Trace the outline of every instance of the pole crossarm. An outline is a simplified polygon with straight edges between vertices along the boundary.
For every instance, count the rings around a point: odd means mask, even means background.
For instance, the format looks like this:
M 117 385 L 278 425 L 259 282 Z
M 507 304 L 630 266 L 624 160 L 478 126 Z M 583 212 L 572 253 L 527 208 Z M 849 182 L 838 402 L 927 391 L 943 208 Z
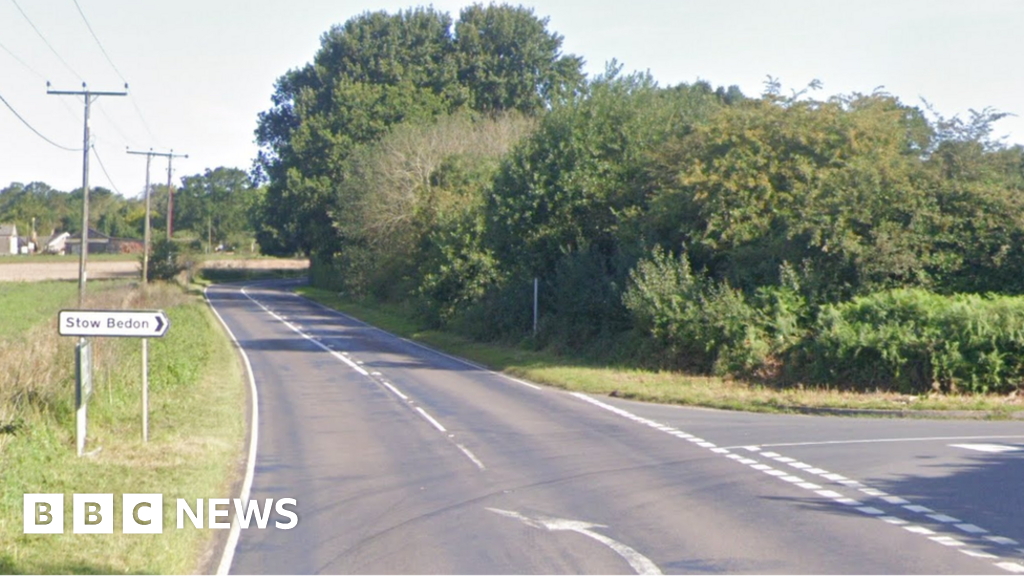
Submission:
M 97 98 L 103 96 L 127 96 L 128 85 L 124 84 L 125 91 L 90 91 L 83 81 L 82 90 L 51 90 L 49 81 L 47 83 L 47 94 L 62 96 L 84 96 L 83 165 L 83 176 L 82 223 L 80 257 L 79 261 L 78 302 L 80 307 L 84 306 L 85 298 L 87 275 L 86 267 L 88 251 L 89 233 L 89 162 L 90 140 L 90 108 L 93 101 Z

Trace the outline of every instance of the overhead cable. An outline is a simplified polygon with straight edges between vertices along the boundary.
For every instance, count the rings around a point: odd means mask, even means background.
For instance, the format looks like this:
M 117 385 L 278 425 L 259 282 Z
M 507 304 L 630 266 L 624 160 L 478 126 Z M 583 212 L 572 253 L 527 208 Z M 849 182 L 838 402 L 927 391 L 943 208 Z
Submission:
M 70 148 L 56 143 L 45 136 L 37 130 L 15 110 L 9 102 L 0 95 L 0 100 L 22 123 L 43 140 L 56 147 L 63 150 L 75 152 L 79 152 L 83 149 Z
M 27 15 L 17 2 L 17 0 L 10 0 L 12 2 L 24 18 L 44 43 L 68 70 L 81 81 L 84 83 L 84 79 L 67 63 L 53 47 L 46 38 Z

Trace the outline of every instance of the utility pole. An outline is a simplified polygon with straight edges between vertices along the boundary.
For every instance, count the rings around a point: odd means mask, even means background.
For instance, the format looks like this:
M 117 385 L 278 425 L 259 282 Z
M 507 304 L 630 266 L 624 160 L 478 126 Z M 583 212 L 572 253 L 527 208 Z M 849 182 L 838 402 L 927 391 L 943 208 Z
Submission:
M 80 259 L 79 263 L 78 302 L 79 308 L 84 308 L 86 281 L 86 266 L 88 249 L 89 215 L 89 162 L 90 140 L 90 111 L 91 103 L 100 96 L 127 96 L 128 85 L 125 84 L 125 92 L 90 91 L 84 82 L 80 91 L 59 91 L 49 90 L 50 83 L 47 81 L 47 95 L 68 95 L 84 97 L 84 126 L 83 149 L 83 192 L 82 225 Z
M 146 170 L 145 189 L 144 193 L 145 197 L 144 241 L 142 280 L 144 287 L 148 282 L 148 264 L 149 258 L 151 237 L 150 226 L 150 212 L 151 208 L 150 195 L 150 169 L 152 156 L 156 155 L 151 148 L 149 152 L 143 152 L 126 150 L 127 154 L 146 155 Z
M 171 241 L 173 229 L 173 200 L 172 177 L 172 164 L 173 158 L 178 157 L 188 158 L 188 154 L 174 154 L 173 149 L 167 154 L 161 154 L 168 158 L 167 190 L 168 194 L 167 217 L 167 222 L 166 226 L 167 232 L 167 239 Z

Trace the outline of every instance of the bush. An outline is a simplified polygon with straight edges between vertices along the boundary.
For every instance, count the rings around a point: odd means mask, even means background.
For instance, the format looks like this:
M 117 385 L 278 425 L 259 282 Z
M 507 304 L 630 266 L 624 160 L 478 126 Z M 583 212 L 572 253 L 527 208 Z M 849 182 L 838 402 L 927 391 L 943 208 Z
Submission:
M 623 297 L 624 304 L 632 314 L 637 329 L 652 336 L 658 343 L 655 349 L 666 355 L 660 362 L 679 367 L 690 367 L 717 373 L 749 373 L 764 365 L 771 350 L 771 346 L 757 309 L 750 305 L 741 293 L 725 283 L 715 283 L 702 275 L 694 275 L 685 256 L 677 259 L 657 248 L 650 259 L 641 261 L 631 274 L 629 287 Z
M 148 267 L 148 281 L 160 280 L 167 281 L 172 280 L 185 270 L 188 264 L 183 256 L 183 252 L 179 244 L 171 240 L 165 239 L 154 240 Z
M 809 378 L 822 382 L 855 383 L 859 386 L 894 388 L 910 393 L 934 391 L 953 392 L 1008 392 L 1022 387 L 1024 374 L 1024 297 L 964 294 L 945 296 L 918 289 L 898 289 L 856 298 L 849 302 L 823 307 L 817 320 L 813 340 L 803 344 Z

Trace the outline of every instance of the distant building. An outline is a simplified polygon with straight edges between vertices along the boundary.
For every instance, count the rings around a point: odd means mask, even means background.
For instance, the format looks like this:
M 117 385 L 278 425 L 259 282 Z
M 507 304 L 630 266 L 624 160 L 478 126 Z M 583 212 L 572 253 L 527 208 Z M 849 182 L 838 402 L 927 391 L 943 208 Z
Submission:
M 56 254 L 63 254 L 65 251 L 67 241 L 71 234 L 63 232 L 58 234 L 54 234 L 46 241 L 45 248 L 45 253 Z
M 88 237 L 89 244 L 88 253 L 93 254 L 124 254 L 141 253 L 143 249 L 142 240 L 111 237 L 90 228 Z M 68 237 L 65 241 L 65 251 L 70 254 L 81 254 L 81 233 Z
M 16 226 L 13 224 L 0 224 L 0 256 L 11 255 L 16 255 L 19 251 L 19 244 Z

